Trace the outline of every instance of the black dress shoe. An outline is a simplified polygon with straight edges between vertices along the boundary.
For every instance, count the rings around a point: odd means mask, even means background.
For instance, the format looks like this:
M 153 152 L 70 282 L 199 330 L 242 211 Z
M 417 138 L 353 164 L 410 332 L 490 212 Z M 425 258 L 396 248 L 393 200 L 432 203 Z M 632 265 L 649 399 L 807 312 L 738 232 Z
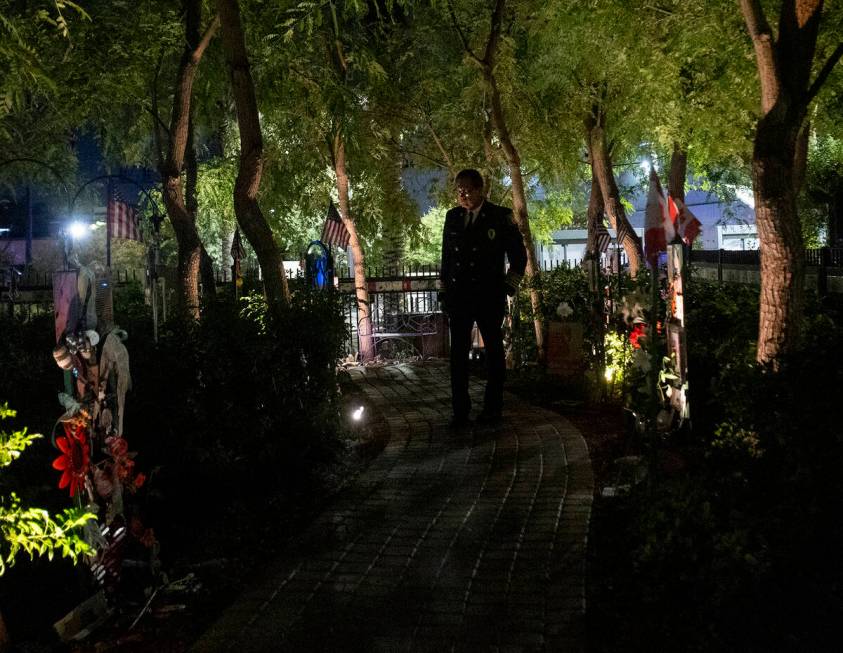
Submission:
M 449 428 L 453 429 L 457 429 L 464 428 L 470 425 L 471 422 L 468 415 L 454 415 L 449 422 Z
M 485 409 L 477 416 L 476 420 L 478 424 L 482 424 L 489 425 L 499 424 L 502 420 L 502 415 L 500 411 L 490 411 Z

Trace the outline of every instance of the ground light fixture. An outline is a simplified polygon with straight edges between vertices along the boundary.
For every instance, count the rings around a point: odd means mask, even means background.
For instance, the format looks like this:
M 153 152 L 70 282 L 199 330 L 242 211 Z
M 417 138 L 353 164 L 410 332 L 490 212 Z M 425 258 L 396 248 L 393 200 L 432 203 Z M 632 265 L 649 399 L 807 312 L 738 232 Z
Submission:
M 358 422 L 362 420 L 365 407 L 361 405 L 354 409 L 351 414 L 352 420 Z

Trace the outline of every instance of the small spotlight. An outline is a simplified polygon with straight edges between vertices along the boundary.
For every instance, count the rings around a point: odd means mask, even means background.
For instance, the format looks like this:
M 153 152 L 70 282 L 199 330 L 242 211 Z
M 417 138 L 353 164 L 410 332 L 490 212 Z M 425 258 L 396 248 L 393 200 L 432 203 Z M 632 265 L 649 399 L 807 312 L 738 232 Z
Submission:
M 365 408 L 364 406 L 360 406 L 352 412 L 351 416 L 354 421 L 361 421 Z
M 67 232 L 71 238 L 78 240 L 87 236 L 90 230 L 89 225 L 80 221 L 72 221 L 67 227 Z
M 613 378 L 615 371 L 613 367 L 606 367 L 604 373 L 605 380 L 608 382 L 611 382 Z

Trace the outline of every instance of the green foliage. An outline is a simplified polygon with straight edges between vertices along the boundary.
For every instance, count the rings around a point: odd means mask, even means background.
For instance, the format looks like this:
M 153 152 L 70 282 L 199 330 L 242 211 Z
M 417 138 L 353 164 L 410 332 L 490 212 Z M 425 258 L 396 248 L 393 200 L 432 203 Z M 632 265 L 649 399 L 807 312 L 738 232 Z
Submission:
M 616 396 L 626 387 L 626 383 L 632 361 L 633 352 L 626 333 L 618 333 L 614 331 L 609 331 L 605 334 L 604 341 L 605 363 L 605 378 Z
M 405 252 L 404 259 L 408 265 L 439 265 L 441 261 L 441 248 L 446 209 L 442 207 L 432 207 L 421 220 L 422 229 L 411 239 Z
M 549 193 L 540 201 L 535 201 L 531 203 L 529 214 L 532 233 L 535 241 L 547 243 L 552 241 L 552 232 L 570 225 L 573 221 L 573 200 L 572 193 L 568 190 L 556 190 Z
M 5 572 L 7 565 L 12 565 L 20 553 L 27 554 L 31 559 L 37 556 L 44 556 L 51 561 L 57 552 L 76 563 L 81 556 L 90 553 L 90 548 L 79 532 L 88 520 L 95 519 L 94 515 L 80 508 L 66 509 L 54 518 L 48 511 L 41 508 L 23 506 L 17 494 L 13 492 L 0 503 L 0 534 L 3 540 L 3 550 L 0 554 L 0 576 Z M 4 430 L 0 431 L 0 466 L 6 467 L 19 458 L 22 452 L 41 436 L 37 434 L 28 434 L 25 428 L 8 432 Z M 0 420 L 16 417 L 16 411 L 10 409 L 4 401 L 0 406 Z
M 0 467 L 6 467 L 19 458 L 22 452 L 37 439 L 42 437 L 37 434 L 28 434 L 26 428 L 9 432 L 0 432 Z M 5 402 L 0 405 L 0 420 L 16 417 L 17 412 L 8 408 L 8 406 Z
M 800 194 L 799 211 L 803 229 L 803 236 L 807 247 L 819 247 L 825 245 L 837 246 L 833 243 L 824 242 L 821 236 L 826 233 L 834 210 L 841 211 L 840 204 L 843 200 L 843 138 L 828 135 L 812 138 L 809 147 L 804 193 Z

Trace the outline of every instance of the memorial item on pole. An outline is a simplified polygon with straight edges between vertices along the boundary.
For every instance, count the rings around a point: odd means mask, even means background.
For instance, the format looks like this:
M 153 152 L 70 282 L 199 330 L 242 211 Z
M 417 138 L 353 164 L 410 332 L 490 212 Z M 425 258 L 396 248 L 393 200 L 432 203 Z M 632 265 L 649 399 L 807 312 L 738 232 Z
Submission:
M 66 491 L 77 506 L 97 515 L 97 520 L 86 523 L 83 537 L 97 554 L 88 562 L 96 581 L 107 591 L 115 591 L 120 578 L 124 549 L 129 537 L 128 526 L 132 516 L 125 500 L 145 483 L 145 475 L 135 469 L 135 452 L 130 450 L 124 431 L 127 394 L 131 388 L 129 354 L 125 344 L 128 334 L 114 324 L 112 288 L 108 274 L 97 276 L 87 267 L 54 273 L 55 343 L 53 353 L 56 363 L 65 373 L 64 391 L 57 396 L 64 410 L 53 429 L 52 442 L 59 452 L 51 465 L 59 473 L 58 488 Z M 150 553 L 150 570 L 155 567 L 157 544 L 151 536 L 146 539 Z
M 333 287 L 334 283 L 334 270 L 333 261 L 329 249 L 320 241 L 312 241 L 306 250 L 305 259 L 305 264 L 306 280 L 308 285 L 318 289 L 322 289 Z
M 680 425 L 690 418 L 690 412 L 687 397 L 688 384 L 687 373 L 687 350 L 685 316 L 685 281 L 686 277 L 685 254 L 685 244 L 680 241 L 668 245 L 667 354 L 674 371 L 666 380 L 667 386 L 665 391 L 670 406 L 677 414 Z
M 572 377 L 582 372 L 584 362 L 583 355 L 583 326 L 579 322 L 569 321 L 568 318 L 573 314 L 573 310 L 567 302 L 562 302 L 557 308 L 557 319 L 547 321 L 547 371 L 551 374 L 568 378 Z

